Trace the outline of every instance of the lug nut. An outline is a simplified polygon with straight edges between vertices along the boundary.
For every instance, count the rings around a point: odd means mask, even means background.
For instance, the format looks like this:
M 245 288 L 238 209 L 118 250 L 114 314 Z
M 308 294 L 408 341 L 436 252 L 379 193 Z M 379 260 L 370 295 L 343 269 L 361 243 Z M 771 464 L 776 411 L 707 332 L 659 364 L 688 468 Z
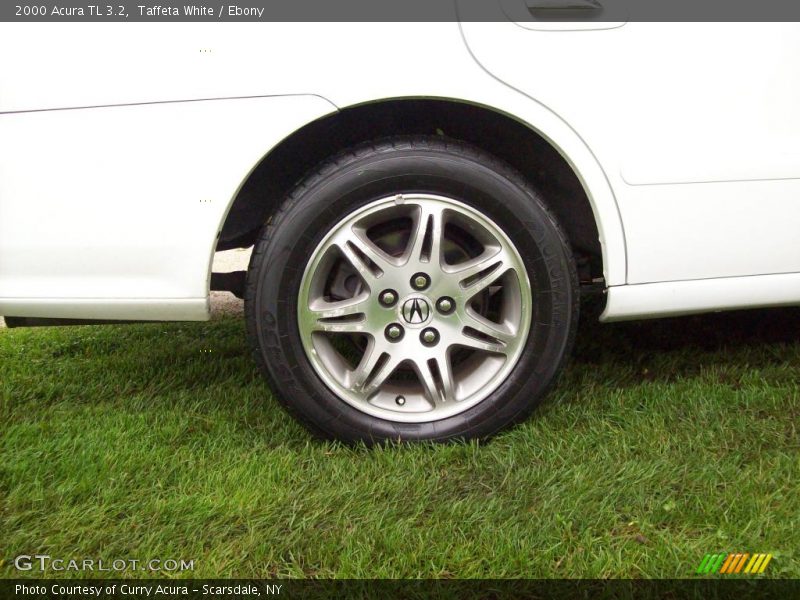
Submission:
M 399 341 L 403 336 L 403 329 L 400 325 L 396 324 L 391 324 L 386 327 L 385 334 L 387 338 L 391 341 Z
M 438 311 L 443 314 L 448 314 L 452 313 L 455 307 L 455 303 L 453 299 L 448 297 L 442 297 L 437 301 L 436 306 Z
M 435 329 L 431 328 L 427 328 L 422 331 L 420 335 L 420 339 L 424 345 L 428 346 L 432 346 L 438 343 L 439 338 L 439 334 Z
M 388 307 L 392 306 L 396 303 L 397 299 L 397 294 L 394 290 L 385 290 L 380 294 L 379 299 L 380 303 L 384 306 Z
M 406 400 L 404 396 L 400 395 L 396 397 L 396 404 L 400 406 L 402 406 L 405 404 Z
M 430 278 L 424 273 L 416 273 L 411 279 L 411 283 L 412 287 L 418 290 L 424 290 L 429 286 L 430 282 Z

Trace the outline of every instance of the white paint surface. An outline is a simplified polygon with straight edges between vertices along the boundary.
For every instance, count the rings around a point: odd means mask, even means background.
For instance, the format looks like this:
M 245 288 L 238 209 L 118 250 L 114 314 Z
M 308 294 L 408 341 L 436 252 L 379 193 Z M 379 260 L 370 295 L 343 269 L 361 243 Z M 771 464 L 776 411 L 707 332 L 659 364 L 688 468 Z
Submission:
M 800 132 L 800 24 L 626 24 L 573 31 L 530 29 L 509 21 L 496 23 L 380 24 L 283 23 L 109 24 L 0 24 L 0 55 L 16 57 L 0 65 L 0 313 L 20 310 L 32 316 L 207 319 L 208 281 L 215 240 L 237 190 L 257 162 L 293 131 L 339 108 L 393 98 L 434 97 L 478 104 L 511 116 L 549 140 L 567 158 L 587 191 L 598 226 L 610 299 L 607 318 L 672 314 L 681 303 L 631 284 L 682 283 L 677 289 L 693 298 L 685 310 L 800 302 L 792 287 L 778 290 L 768 275 L 800 273 L 800 153 L 796 150 Z M 730 301 L 725 286 L 708 285 L 708 279 L 737 279 L 751 291 Z

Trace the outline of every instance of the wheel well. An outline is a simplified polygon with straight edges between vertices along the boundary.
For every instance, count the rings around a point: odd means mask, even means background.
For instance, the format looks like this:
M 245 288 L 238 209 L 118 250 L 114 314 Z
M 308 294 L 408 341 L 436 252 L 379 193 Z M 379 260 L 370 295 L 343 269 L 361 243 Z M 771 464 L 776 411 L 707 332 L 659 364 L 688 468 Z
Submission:
M 375 138 L 404 134 L 444 135 L 471 143 L 503 159 L 522 173 L 539 190 L 565 230 L 576 256 L 582 283 L 603 276 L 602 254 L 597 227 L 588 197 L 576 174 L 564 158 L 547 140 L 525 125 L 507 116 L 484 107 L 449 100 L 405 99 L 358 105 L 310 123 L 287 138 L 262 159 L 241 188 L 226 219 L 219 237 L 217 250 L 252 246 L 261 227 L 295 184 L 313 167 L 342 149 Z

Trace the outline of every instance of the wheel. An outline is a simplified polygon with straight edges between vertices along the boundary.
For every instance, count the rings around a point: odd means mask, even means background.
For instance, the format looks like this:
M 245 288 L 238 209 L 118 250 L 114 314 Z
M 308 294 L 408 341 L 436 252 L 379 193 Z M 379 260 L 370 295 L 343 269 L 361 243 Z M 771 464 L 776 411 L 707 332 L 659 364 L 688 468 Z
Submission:
M 298 185 L 261 234 L 249 266 L 245 301 L 248 330 L 256 359 L 278 397 L 291 413 L 319 436 L 369 444 L 389 440 L 448 440 L 486 437 L 527 417 L 544 396 L 569 354 L 578 318 L 577 275 L 568 242 L 537 193 L 513 169 L 477 148 L 439 137 L 402 137 L 361 146 L 328 161 Z

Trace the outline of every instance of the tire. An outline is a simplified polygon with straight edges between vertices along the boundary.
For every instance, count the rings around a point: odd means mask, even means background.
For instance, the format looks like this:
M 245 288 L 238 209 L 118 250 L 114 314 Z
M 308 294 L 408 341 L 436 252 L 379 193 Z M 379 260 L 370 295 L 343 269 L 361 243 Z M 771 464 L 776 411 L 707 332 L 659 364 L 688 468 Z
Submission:
M 537 192 L 512 168 L 478 148 L 444 137 L 395 137 L 358 146 L 327 161 L 298 184 L 258 237 L 250 263 L 245 294 L 247 330 L 257 363 L 284 407 L 316 435 L 349 443 L 396 441 L 441 441 L 486 438 L 527 418 L 544 397 L 569 356 L 578 321 L 579 302 L 576 269 L 567 238 Z M 407 274 L 416 266 L 424 277 Z

